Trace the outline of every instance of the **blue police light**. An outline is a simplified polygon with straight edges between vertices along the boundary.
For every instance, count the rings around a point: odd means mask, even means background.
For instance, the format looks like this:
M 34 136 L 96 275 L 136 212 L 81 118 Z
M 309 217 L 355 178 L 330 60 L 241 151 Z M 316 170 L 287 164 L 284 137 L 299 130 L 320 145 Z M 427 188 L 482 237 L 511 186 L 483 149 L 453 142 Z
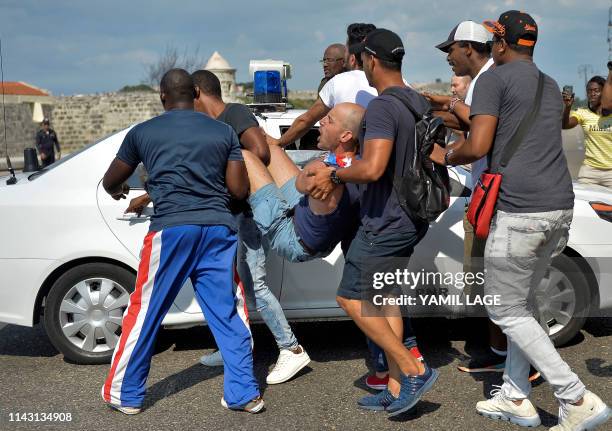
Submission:
M 279 71 L 269 70 L 254 71 L 254 99 L 255 103 L 281 103 L 282 99 L 282 86 L 281 75 Z

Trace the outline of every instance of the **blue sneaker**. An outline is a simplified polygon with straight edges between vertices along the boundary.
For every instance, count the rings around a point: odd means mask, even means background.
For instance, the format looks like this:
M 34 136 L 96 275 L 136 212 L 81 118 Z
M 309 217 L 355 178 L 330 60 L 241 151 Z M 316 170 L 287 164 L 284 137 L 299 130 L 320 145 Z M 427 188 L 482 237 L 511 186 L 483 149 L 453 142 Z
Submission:
M 420 400 L 424 393 L 431 389 L 431 388 L 439 376 L 439 372 L 435 369 L 430 368 L 426 363 L 425 365 L 425 371 L 424 375 L 414 376 L 401 375 L 401 389 L 398 399 L 389 406 L 386 410 L 389 414 L 389 416 L 395 416 L 407 411 L 414 407 Z
M 367 410 L 378 411 L 384 411 L 390 405 L 398 399 L 392 395 L 391 392 L 385 389 L 375 395 L 370 395 L 362 397 L 358 402 L 358 406 L 363 409 Z

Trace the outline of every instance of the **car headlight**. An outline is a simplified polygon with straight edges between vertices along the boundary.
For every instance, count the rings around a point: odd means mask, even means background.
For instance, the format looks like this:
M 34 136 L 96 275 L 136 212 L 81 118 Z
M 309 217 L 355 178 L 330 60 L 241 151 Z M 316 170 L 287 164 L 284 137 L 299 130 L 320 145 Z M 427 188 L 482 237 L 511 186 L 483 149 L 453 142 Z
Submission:
M 600 202 L 589 202 L 594 211 L 595 211 L 600 218 L 609 222 L 612 222 L 612 205 Z

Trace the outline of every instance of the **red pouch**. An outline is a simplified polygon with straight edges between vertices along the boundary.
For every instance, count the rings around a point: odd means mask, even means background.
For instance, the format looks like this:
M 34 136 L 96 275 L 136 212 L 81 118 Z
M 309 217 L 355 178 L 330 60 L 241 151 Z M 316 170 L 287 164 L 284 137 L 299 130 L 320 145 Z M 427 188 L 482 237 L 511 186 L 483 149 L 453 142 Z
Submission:
M 482 174 L 479 179 L 472 192 L 471 200 L 467 212 L 467 219 L 474 229 L 475 236 L 480 239 L 485 239 L 488 237 L 491 221 L 495 211 L 497 200 L 502 179 L 502 175 L 498 173 L 491 173 L 487 171 Z

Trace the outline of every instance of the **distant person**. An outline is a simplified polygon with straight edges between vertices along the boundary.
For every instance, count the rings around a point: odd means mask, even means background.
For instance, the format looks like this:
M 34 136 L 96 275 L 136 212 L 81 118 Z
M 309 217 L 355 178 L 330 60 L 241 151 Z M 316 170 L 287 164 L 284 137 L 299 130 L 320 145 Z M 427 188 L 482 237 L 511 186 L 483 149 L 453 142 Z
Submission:
M 328 81 L 319 92 L 319 96 L 313 105 L 304 113 L 295 119 L 289 129 L 278 139 L 267 135 L 267 140 L 270 145 L 286 146 L 302 137 L 337 104 L 347 102 L 356 103 L 365 108 L 369 102 L 378 95 L 375 88 L 370 86 L 362 69 L 363 64 L 360 57 L 354 53 L 367 34 L 377 28 L 372 24 L 354 23 L 347 26 L 347 40 L 346 44 L 347 58 L 345 64 L 346 72 L 337 75 Z
M 570 129 L 580 125 L 583 131 L 585 139 L 585 157 L 578 175 L 578 182 L 582 184 L 589 184 L 598 185 L 612 189 L 612 112 L 604 111 L 602 104 L 602 94 L 607 81 L 601 76 L 594 76 L 587 83 L 586 91 L 588 107 L 571 111 L 575 95 L 563 93 L 564 106 L 563 119 L 563 129 Z
M 322 78 L 317 90 L 318 94 L 325 84 L 336 75 L 345 71 L 345 62 L 346 50 L 345 45 L 338 43 L 328 46 L 324 53 L 323 59 L 319 61 L 323 64 L 324 77 Z
M 248 178 L 237 136 L 231 127 L 193 110 L 196 91 L 192 77 L 184 69 L 172 69 L 163 76 L 160 85 L 160 98 L 166 112 L 156 117 L 137 125 L 128 132 L 116 156 L 103 178 L 103 187 L 116 201 L 125 197 L 125 182 L 142 161 L 148 175 L 148 191 L 154 204 L 154 214 L 142 248 L 135 289 L 123 318 L 122 332 L 112 358 L 110 371 L 102 390 L 103 400 L 113 408 L 127 414 L 138 414 L 142 409 L 155 341 L 163 319 L 187 279 L 191 279 L 197 300 L 224 358 L 224 395 L 220 403 L 226 408 L 258 413 L 265 407 L 253 372 L 252 339 L 244 309 L 244 291 L 234 289 L 234 266 L 237 244 L 237 224 L 229 208 L 230 196 L 241 201 L 248 195 Z
M 454 74 L 451 79 L 451 95 L 463 101 L 465 101 L 466 96 L 472 79 L 469 75 L 459 76 Z
M 469 75 L 459 76 L 454 74 L 451 79 L 451 93 L 452 97 L 456 98 L 460 101 L 465 101 L 466 96 L 472 79 Z M 465 139 L 464 131 L 457 129 L 448 128 L 447 141 L 447 145 L 450 144 L 457 143 Z
M 61 159 L 61 151 L 59 141 L 56 132 L 50 128 L 50 122 L 48 118 L 44 118 L 42 125 L 42 129 L 37 132 L 36 137 L 36 147 L 40 156 L 43 168 L 50 165 L 56 161 L 56 156 L 55 151 L 57 151 L 57 159 Z

